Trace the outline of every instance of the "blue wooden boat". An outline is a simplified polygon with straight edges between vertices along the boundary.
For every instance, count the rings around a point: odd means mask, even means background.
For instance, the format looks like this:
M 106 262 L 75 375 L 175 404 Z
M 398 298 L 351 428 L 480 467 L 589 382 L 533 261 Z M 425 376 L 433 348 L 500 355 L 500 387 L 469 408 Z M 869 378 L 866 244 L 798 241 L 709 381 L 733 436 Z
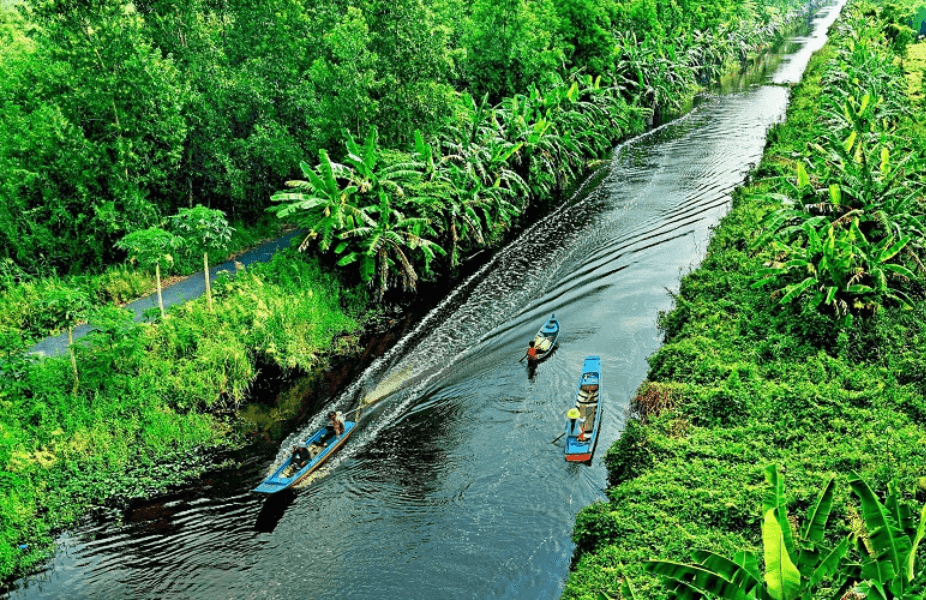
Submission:
M 560 327 L 559 322 L 554 313 L 548 321 L 539 329 L 533 340 L 537 352 L 535 360 L 539 361 L 550 355 L 553 351 L 556 345 L 560 332 Z
M 311 473 L 329 458 L 337 449 L 341 447 L 357 426 L 355 421 L 344 421 L 344 432 L 339 436 L 335 436 L 330 426 L 324 426 L 306 439 L 303 443 L 296 446 L 307 448 L 309 455 L 309 461 L 300 469 L 293 462 L 295 455 L 291 454 L 281 466 L 277 468 L 275 472 L 264 480 L 254 491 L 269 494 L 273 494 L 292 487 Z
M 566 461 L 581 462 L 591 461 L 595 449 L 600 429 L 602 412 L 601 389 L 601 362 L 599 356 L 587 356 L 584 361 L 582 372 L 577 385 L 575 396 L 575 402 L 573 414 L 578 414 L 577 418 L 567 421 L 565 455 Z

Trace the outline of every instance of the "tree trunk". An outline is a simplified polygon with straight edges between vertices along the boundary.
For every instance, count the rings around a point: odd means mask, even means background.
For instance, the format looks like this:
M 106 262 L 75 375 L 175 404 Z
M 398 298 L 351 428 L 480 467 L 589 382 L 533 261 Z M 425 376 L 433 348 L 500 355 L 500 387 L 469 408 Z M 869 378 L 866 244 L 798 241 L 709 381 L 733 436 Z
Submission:
M 207 300 L 207 305 L 209 312 L 212 312 L 213 308 L 210 283 L 209 266 L 208 257 L 208 253 L 204 251 L 204 266 L 205 288 Z
M 162 320 L 165 316 L 165 313 L 162 296 L 162 290 L 160 272 L 160 268 L 158 263 L 156 263 L 156 279 L 158 302 L 162 318 Z
M 78 389 L 79 381 L 76 357 L 73 346 L 73 326 L 68 326 L 68 345 L 70 356 L 74 379 L 72 394 L 76 397 Z

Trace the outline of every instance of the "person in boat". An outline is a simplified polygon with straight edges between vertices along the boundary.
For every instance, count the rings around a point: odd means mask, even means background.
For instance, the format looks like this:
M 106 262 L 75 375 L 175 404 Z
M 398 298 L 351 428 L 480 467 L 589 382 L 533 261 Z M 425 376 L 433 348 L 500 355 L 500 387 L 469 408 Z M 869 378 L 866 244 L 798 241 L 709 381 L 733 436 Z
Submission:
M 344 422 L 340 417 L 337 412 L 331 411 L 328 415 L 330 422 L 329 428 L 329 432 L 333 432 L 334 436 L 341 436 L 345 430 L 345 426 Z
M 577 407 L 574 407 L 567 412 L 567 416 L 570 420 L 570 430 L 574 435 L 578 428 L 577 441 L 581 442 L 585 440 L 584 424 L 586 420 L 581 414 Z
M 572 407 L 567 413 L 567 417 L 570 421 L 570 432 L 574 432 L 577 419 L 579 419 L 580 415 L 580 411 L 576 407 Z
M 537 360 L 537 349 L 535 345 L 535 341 L 532 339 L 529 343 L 529 346 L 526 353 L 526 357 L 530 360 Z
M 309 449 L 305 446 L 301 445 L 297 445 L 293 450 L 292 464 L 297 468 L 300 469 L 304 467 L 312 457 Z

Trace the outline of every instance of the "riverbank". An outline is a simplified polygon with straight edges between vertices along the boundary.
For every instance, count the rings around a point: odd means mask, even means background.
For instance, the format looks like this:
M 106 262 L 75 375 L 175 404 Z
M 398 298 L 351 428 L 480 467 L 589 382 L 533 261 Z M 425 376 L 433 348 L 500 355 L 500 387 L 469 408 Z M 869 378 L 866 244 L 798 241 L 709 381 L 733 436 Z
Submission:
M 769 131 L 766 151 L 749 184 L 736 192 L 732 209 L 715 232 L 702 265 L 683 278 L 674 309 L 659 318 L 666 342 L 650 359 L 648 379 L 639 387 L 625 431 L 603 458 L 609 472 L 608 500 L 585 508 L 576 518 L 574 564 L 563 598 L 594 599 L 601 592 L 623 599 L 622 584 L 628 580 L 640 598 L 668 598 L 660 578 L 643 570 L 647 560 L 689 561 L 692 550 L 709 550 L 727 558 L 742 550 L 761 551 L 761 513 L 765 466 L 772 464 L 782 467 L 790 514 L 800 517 L 815 500 L 831 474 L 836 476 L 834 535 L 858 531 L 858 508 L 845 481 L 852 472 L 860 474 L 876 490 L 885 490 L 892 479 L 917 513 L 926 499 L 926 376 L 922 359 L 926 343 L 921 240 L 914 240 L 899 264 L 916 276 L 886 279 L 902 296 L 844 300 L 852 319 L 847 319 L 836 290 L 833 309 L 826 296 L 816 304 L 788 281 L 776 292 L 758 282 L 757 273 L 772 273 L 790 250 L 759 237 L 771 228 L 770 218 L 807 183 L 849 205 L 850 184 L 837 178 L 837 157 L 825 167 L 816 145 L 826 144 L 837 119 L 823 120 L 821 111 L 851 102 L 860 115 L 869 101 L 900 107 L 889 151 L 881 154 L 881 173 L 911 153 L 910 166 L 924 157 L 923 111 L 913 109 L 898 65 L 905 49 L 897 38 L 884 38 L 891 20 L 874 6 L 855 1 L 846 7 L 827 46 L 814 56 L 800 84 L 794 87 L 786 121 Z M 847 101 L 839 83 L 850 72 L 880 89 L 880 96 Z M 923 215 L 921 180 L 913 174 L 911 214 Z M 873 240 L 878 228 L 860 220 L 859 230 Z M 851 149 L 846 133 L 837 140 Z M 795 302 L 780 303 L 792 291 Z M 922 576 L 922 550 L 917 567 Z

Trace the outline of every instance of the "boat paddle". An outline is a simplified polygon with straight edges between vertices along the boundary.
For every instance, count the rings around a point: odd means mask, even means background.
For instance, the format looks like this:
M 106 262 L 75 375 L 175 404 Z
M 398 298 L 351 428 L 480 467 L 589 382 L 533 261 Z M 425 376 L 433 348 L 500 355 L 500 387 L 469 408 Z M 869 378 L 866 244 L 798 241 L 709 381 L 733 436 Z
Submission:
M 574 429 L 575 424 L 575 420 L 580 417 L 579 410 L 574 407 L 567 411 L 566 417 L 572 422 L 570 430 Z M 558 437 L 554 439 L 551 443 L 552 444 L 556 442 L 564 436 L 567 432 L 563 431 Z
M 347 418 L 346 417 L 354 413 L 357 413 L 357 420 L 359 420 L 360 416 L 359 412 L 363 407 L 362 403 L 361 405 L 354 409 L 343 414 L 343 417 Z

